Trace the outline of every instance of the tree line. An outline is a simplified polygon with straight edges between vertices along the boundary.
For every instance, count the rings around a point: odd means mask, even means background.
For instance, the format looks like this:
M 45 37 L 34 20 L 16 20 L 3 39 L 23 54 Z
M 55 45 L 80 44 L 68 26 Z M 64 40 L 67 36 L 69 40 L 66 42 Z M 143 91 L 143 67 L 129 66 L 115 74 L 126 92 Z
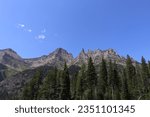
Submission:
M 142 99 L 143 100 L 150 99 L 150 62 L 147 63 L 143 56 L 140 63 L 133 63 L 131 57 L 127 56 L 126 64 L 124 65 L 119 65 L 114 61 L 107 61 L 103 59 L 99 66 L 95 67 L 91 57 L 90 59 L 89 57 L 88 63 L 87 65 L 83 64 L 78 72 L 74 73 L 75 74 L 70 74 L 66 63 L 65 62 L 63 70 L 58 70 L 55 66 L 55 69 L 49 71 L 45 77 L 43 78 L 42 74 L 42 70 L 37 70 L 34 76 L 31 80 L 24 88 L 22 94 L 21 99 L 28 100 L 38 100 L 36 99 L 43 100 L 138 100 Z

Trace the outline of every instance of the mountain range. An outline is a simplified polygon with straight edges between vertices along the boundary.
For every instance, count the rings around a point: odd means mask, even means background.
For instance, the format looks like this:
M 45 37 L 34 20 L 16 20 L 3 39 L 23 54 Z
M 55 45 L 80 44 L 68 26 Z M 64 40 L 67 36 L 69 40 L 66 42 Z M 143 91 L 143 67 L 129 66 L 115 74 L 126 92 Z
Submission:
M 51 66 L 55 66 L 59 68 L 61 68 L 64 63 L 65 62 L 66 62 L 68 66 L 75 65 L 81 66 L 84 62 L 86 64 L 88 60 L 89 56 L 90 57 L 92 58 L 95 65 L 97 65 L 101 62 L 102 58 L 109 61 L 110 60 L 118 62 L 116 63 L 121 65 L 125 64 L 126 58 L 121 56 L 118 54 L 112 49 L 105 50 L 103 51 L 99 49 L 95 50 L 96 51 L 88 50 L 86 53 L 83 48 L 82 50 L 76 58 L 74 58 L 72 54 L 67 52 L 65 49 L 61 48 L 57 48 L 57 49 L 48 55 L 44 55 L 40 57 L 37 58 L 25 59 L 19 56 L 14 50 L 10 49 L 8 49 L 0 50 L 0 64 L 1 64 L 8 67 L 8 68 L 13 69 L 17 71 L 22 71 L 28 69 L 30 69 L 46 65 Z
M 66 51 L 65 49 L 61 48 L 57 48 L 56 50 L 47 55 L 43 55 L 43 56 L 37 58 L 33 58 L 25 59 L 19 56 L 14 50 L 10 49 L 8 49 L 0 50 L 0 99 L 10 99 L 10 97 L 15 95 L 19 92 L 20 92 L 22 88 L 33 76 L 33 75 L 38 68 L 43 67 L 44 67 L 45 71 L 46 71 L 52 67 L 57 67 L 58 69 L 62 69 L 65 63 L 67 64 L 70 70 L 70 72 L 80 68 L 82 64 L 87 64 L 89 58 L 91 57 L 93 61 L 95 66 L 99 65 L 101 63 L 102 59 L 105 59 L 107 61 L 112 60 L 114 63 L 114 61 L 119 65 L 125 65 L 126 61 L 126 58 L 121 56 L 114 51 L 113 49 L 103 50 L 98 49 L 94 51 L 90 50 L 89 49 L 86 53 L 84 49 L 82 49 L 78 56 L 74 58 L 72 54 Z M 133 63 L 137 62 L 136 61 L 132 59 Z

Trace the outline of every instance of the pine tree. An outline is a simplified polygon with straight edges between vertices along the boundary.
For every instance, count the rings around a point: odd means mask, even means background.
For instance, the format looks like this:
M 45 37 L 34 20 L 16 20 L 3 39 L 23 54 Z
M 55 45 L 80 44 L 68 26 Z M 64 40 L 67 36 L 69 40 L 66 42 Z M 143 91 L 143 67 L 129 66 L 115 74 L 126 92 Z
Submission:
M 81 99 L 83 99 L 84 89 L 87 88 L 83 85 L 85 85 L 84 82 L 85 84 L 84 80 L 86 77 L 85 65 L 83 64 L 80 71 L 79 72 L 77 77 L 76 88 L 76 98 L 75 99 L 83 100 Z
M 141 66 L 137 61 L 135 67 L 136 71 L 136 75 L 135 79 L 136 77 L 135 81 L 135 85 L 136 83 L 135 88 L 135 96 L 136 98 L 134 99 L 141 99 L 143 96 L 144 86 L 142 77 L 141 72 Z
M 112 98 L 113 100 L 117 100 L 121 99 L 120 92 L 120 85 L 121 87 L 120 78 L 118 72 L 118 70 L 116 62 L 114 62 L 113 67 L 113 77 L 112 86 L 114 90 L 114 94 Z
M 61 98 L 61 94 L 60 96 L 61 92 L 61 83 L 62 75 L 63 71 L 59 70 L 58 70 L 56 78 L 56 100 L 60 100 Z
M 28 85 L 27 83 L 27 85 L 24 89 L 22 98 L 25 99 L 27 99 L 34 100 L 32 99 L 36 100 L 38 96 L 39 91 L 38 93 L 41 83 L 42 85 L 42 70 L 40 69 L 38 69 L 35 74 L 33 78 L 29 83 Z
M 106 99 L 105 94 L 106 96 L 107 88 L 108 84 L 107 83 L 108 78 L 107 74 L 107 70 L 106 63 L 104 59 L 103 58 L 100 66 L 100 71 L 98 79 L 97 90 L 97 96 L 99 100 L 103 100 Z
M 86 80 L 87 84 L 87 88 L 85 92 L 87 99 L 90 99 L 91 100 L 96 98 L 96 88 L 97 80 L 97 76 L 93 62 L 91 56 L 88 61 L 87 76 L 86 75 L 87 80 L 86 78 L 87 82 Z
M 120 99 L 124 100 L 128 100 L 131 99 L 130 96 L 128 86 L 126 73 L 125 69 L 123 69 L 122 78 L 122 98 Z
M 65 62 L 64 69 L 62 74 L 61 85 L 61 94 L 60 95 L 62 100 L 67 100 L 71 99 L 70 85 L 70 80 L 68 68 L 66 63 Z
M 78 72 L 75 73 L 71 75 L 73 76 L 70 78 L 70 86 L 71 94 L 71 98 L 72 100 L 76 98 L 76 87 L 78 76 Z
M 149 82 L 149 75 L 148 66 L 144 57 L 142 57 L 141 62 L 142 62 L 141 65 L 141 72 L 144 86 L 144 93 L 148 93 L 149 91 L 150 86 L 148 85 L 150 85 Z
M 41 99 L 53 100 L 57 98 L 56 95 L 56 83 L 57 69 L 56 68 L 53 70 L 49 70 L 48 74 L 44 80 L 44 82 L 39 92 L 38 98 Z
M 135 99 L 135 93 L 134 95 L 135 85 L 136 85 L 135 82 L 136 77 L 135 79 L 136 75 L 135 68 L 132 63 L 132 61 L 129 55 L 127 55 L 126 65 L 126 69 L 127 81 L 129 90 L 130 96 L 131 99 Z
M 107 80 L 108 84 L 108 98 L 109 100 L 113 99 L 114 94 L 114 90 L 113 86 L 114 78 L 113 65 L 111 60 L 109 61 L 108 70 L 108 82 Z

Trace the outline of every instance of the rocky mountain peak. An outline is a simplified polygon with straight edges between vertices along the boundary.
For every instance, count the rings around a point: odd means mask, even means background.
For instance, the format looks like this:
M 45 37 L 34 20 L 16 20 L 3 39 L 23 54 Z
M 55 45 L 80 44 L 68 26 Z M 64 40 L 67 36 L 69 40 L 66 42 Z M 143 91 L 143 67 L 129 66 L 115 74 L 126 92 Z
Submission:
M 24 59 L 19 56 L 15 51 L 9 48 L 8 49 L 0 50 L 0 63 L 12 69 L 14 69 L 18 71 L 21 71 L 30 67 L 27 65 L 29 64 L 25 63 Z
M 0 50 L 0 63 L 1 63 L 12 68 L 24 69 L 27 68 L 35 68 L 41 66 L 47 65 L 52 66 L 56 66 L 60 68 L 64 65 L 65 61 L 69 66 L 73 65 L 77 65 L 81 66 L 83 64 L 87 64 L 88 62 L 88 58 L 91 57 L 94 63 L 94 64 L 98 65 L 101 62 L 102 58 L 103 58 L 108 61 L 110 60 L 115 61 L 119 64 L 124 64 L 126 60 L 124 57 L 120 57 L 113 49 L 103 50 L 98 49 L 96 50 L 89 50 L 86 52 L 83 48 L 77 57 L 75 58 L 74 59 L 72 54 L 67 52 L 66 50 L 62 48 L 58 48 L 54 51 L 48 55 L 42 56 L 37 58 L 29 59 L 22 59 L 14 50 L 7 48 L 9 49 Z
M 87 53 L 83 50 L 80 52 L 79 56 L 77 56 L 74 60 L 74 64 L 78 65 L 87 64 L 89 56 L 90 57 L 94 60 L 93 61 L 96 65 L 100 63 L 102 59 L 103 58 L 108 61 L 110 60 L 115 61 L 119 64 L 124 64 L 125 62 L 125 58 L 120 57 L 113 49 L 102 50 L 98 49 L 96 50 L 88 50 Z
M 65 54 L 63 55 L 67 54 L 71 54 L 69 53 L 64 49 L 62 48 L 57 48 L 54 52 L 50 53 L 52 54 L 60 55 Z
M 58 59 L 61 61 L 69 62 L 70 63 L 73 59 L 73 55 L 72 54 L 67 52 L 65 49 L 61 48 L 57 48 L 55 51 L 50 54 L 49 53 L 49 57 L 53 58 Z
M 38 58 L 30 59 L 28 59 L 24 60 L 32 66 L 30 67 L 35 67 L 33 68 L 46 65 L 53 66 L 58 66 L 56 67 L 60 68 L 64 65 L 65 61 L 69 66 L 73 60 L 73 56 L 72 54 L 67 52 L 65 49 L 61 48 L 57 48 L 57 49 L 48 55 L 42 56 Z
M 84 48 L 82 48 L 81 53 L 84 53 L 85 55 L 85 51 Z
M 9 56 L 15 59 L 16 59 L 20 60 L 21 58 L 15 51 L 9 48 L 2 50 L 0 50 L 0 59 L 1 59 L 5 56 Z
M 81 53 L 80 51 L 79 56 L 86 56 L 86 53 L 84 49 L 82 47 Z
M 117 55 L 117 54 L 114 49 L 111 49 L 111 48 L 105 51 L 105 52 L 111 55 Z

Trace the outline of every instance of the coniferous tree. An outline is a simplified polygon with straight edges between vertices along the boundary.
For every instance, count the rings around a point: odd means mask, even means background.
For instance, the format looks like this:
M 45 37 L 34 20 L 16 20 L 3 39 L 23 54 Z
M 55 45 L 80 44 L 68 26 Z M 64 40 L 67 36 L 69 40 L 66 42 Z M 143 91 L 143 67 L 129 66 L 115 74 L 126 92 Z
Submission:
M 144 91 L 145 95 L 147 95 L 145 94 L 149 92 L 149 86 L 150 88 L 149 84 L 150 86 L 149 81 L 149 75 L 148 66 L 144 57 L 142 57 L 141 62 L 142 62 L 141 65 L 141 73 L 143 81 L 144 89 Z M 145 96 L 145 97 L 146 97 L 146 96 Z
M 38 96 L 40 86 L 42 83 L 42 72 L 40 68 L 39 70 L 37 70 L 33 78 L 32 80 L 31 78 L 31 80 L 24 89 L 22 98 L 25 99 L 26 99 L 29 100 L 27 99 L 34 100 L 32 99 L 36 100 Z
M 130 93 L 129 92 L 127 78 L 125 69 L 123 69 L 122 80 L 122 98 L 120 99 L 124 100 L 128 100 L 132 98 L 130 98 Z
M 114 82 L 114 74 L 112 61 L 110 59 L 108 67 L 108 82 L 107 80 L 108 84 L 108 99 L 111 99 L 109 100 L 113 99 L 114 94 L 114 90 L 113 86 Z
M 132 99 L 134 99 L 135 93 L 134 95 L 135 85 L 135 81 L 136 77 L 135 79 L 136 75 L 135 68 L 132 63 L 132 60 L 128 54 L 127 56 L 126 65 L 126 69 L 127 81 L 130 95 L 131 100 Z
M 118 70 L 116 62 L 114 62 L 113 67 L 113 80 L 112 85 L 114 90 L 114 94 L 112 98 L 113 100 L 117 100 L 121 99 L 120 92 L 120 85 L 121 87 L 120 78 L 118 72 Z
M 56 99 L 59 100 L 61 99 L 61 94 L 60 96 L 61 92 L 61 83 L 62 75 L 63 71 L 59 70 L 58 70 L 56 78 Z
M 107 82 L 108 78 L 107 74 L 107 70 L 106 63 L 104 59 L 103 58 L 100 66 L 100 71 L 98 79 L 97 90 L 97 95 L 98 99 L 102 100 L 106 99 L 105 95 L 107 90 L 107 85 L 108 87 Z
M 87 88 L 85 92 L 86 96 L 86 98 L 91 100 L 96 98 L 96 88 L 97 80 L 97 76 L 93 62 L 91 56 L 88 61 L 87 73 L 86 80 L 87 84 Z
M 85 84 L 84 80 L 86 77 L 85 65 L 83 64 L 80 71 L 79 72 L 77 77 L 76 88 L 76 98 L 74 99 L 79 99 L 79 100 L 83 99 L 83 97 L 84 91 L 86 87 L 83 85 L 85 85 L 84 82 Z
M 66 100 L 72 99 L 71 98 L 70 85 L 70 80 L 68 68 L 66 63 L 65 63 L 63 72 L 62 73 L 61 86 L 61 94 L 60 95 L 61 99 Z
M 134 89 L 135 93 L 135 97 L 137 97 L 134 99 L 141 99 L 143 97 L 144 87 L 143 81 L 141 73 L 141 66 L 137 61 L 135 67 L 136 71 L 136 75 L 135 79 L 136 77 L 135 82 L 136 86 L 135 84 L 135 91 Z
M 57 69 L 55 68 L 54 70 L 50 70 L 48 73 L 48 74 L 44 80 L 44 82 L 39 92 L 38 98 L 41 99 L 53 100 L 57 98 L 56 95 L 56 83 Z
M 148 65 L 149 75 L 150 73 L 150 61 L 148 61 Z
M 78 73 L 76 73 L 78 72 L 74 73 L 70 79 L 70 85 L 71 95 L 71 99 L 76 99 L 76 86 L 78 77 Z

